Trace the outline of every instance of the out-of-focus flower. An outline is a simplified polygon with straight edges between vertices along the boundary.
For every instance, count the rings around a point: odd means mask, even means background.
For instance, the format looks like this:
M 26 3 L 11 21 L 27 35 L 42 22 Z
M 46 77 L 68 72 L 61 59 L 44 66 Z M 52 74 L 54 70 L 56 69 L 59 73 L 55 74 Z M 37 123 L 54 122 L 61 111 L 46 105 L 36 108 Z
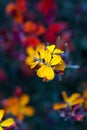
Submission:
M 24 37 L 22 40 L 22 45 L 25 47 L 31 46 L 35 47 L 41 43 L 40 39 L 38 37 L 34 36 L 26 36 L 28 37 Z
M 37 28 L 36 33 L 37 36 L 41 36 L 41 35 L 45 34 L 46 30 L 46 28 L 41 24 L 37 24 Z
M 7 113 L 10 113 L 15 116 L 20 120 L 23 120 L 25 116 L 33 116 L 35 112 L 34 108 L 30 106 L 27 106 L 28 102 L 29 104 L 30 98 L 27 94 L 24 94 L 19 97 L 21 98 L 13 97 L 9 98 L 3 101 L 4 103 L 3 102 L 4 106 L 4 107 Z
M 23 31 L 26 33 L 30 33 L 36 36 L 40 36 L 44 34 L 46 30 L 44 26 L 42 24 L 33 22 L 31 21 L 26 21 L 23 25 Z
M 35 23 L 30 21 L 28 21 L 24 23 L 23 28 L 24 32 L 29 33 L 35 32 L 35 31 L 37 27 Z
M 16 9 L 21 12 L 23 13 L 24 12 L 27 10 L 27 0 L 16 0 Z
M 12 16 L 13 18 L 12 17 L 13 21 L 14 21 L 19 24 L 23 22 L 24 18 L 24 13 L 26 12 L 27 8 L 27 1 L 25 0 L 16 0 L 16 2 L 12 3 L 14 2 L 9 3 L 6 7 L 6 12 L 7 14 Z
M 38 3 L 37 8 L 42 14 L 43 15 L 46 17 L 55 12 L 55 11 L 57 7 L 55 1 L 56 0 L 42 0 Z
M 27 1 L 25 0 L 16 0 L 16 2 L 11 2 L 7 4 L 6 8 L 6 12 L 7 14 L 11 14 L 12 15 L 17 13 L 21 13 L 21 14 L 27 10 Z
M 15 120 L 14 122 L 13 118 L 9 118 L 3 121 L 2 120 L 4 116 L 5 112 L 3 109 L 0 109 L 0 130 L 4 130 L 4 128 L 9 127 L 15 125 Z
M 60 21 L 60 22 L 50 24 L 48 27 L 47 31 L 46 29 L 45 37 L 48 42 L 52 43 L 56 43 L 56 40 L 59 34 L 63 31 L 68 28 L 68 26 L 66 22 L 64 22 Z M 62 48 L 61 47 L 61 49 L 62 49 Z
M 84 100 L 79 93 L 75 93 L 73 94 L 69 97 L 67 97 L 67 95 L 65 91 L 61 93 L 63 94 L 62 95 L 65 103 L 56 103 L 53 105 L 53 109 L 56 110 L 64 109 L 68 107 L 68 108 L 72 109 L 71 108 L 76 105 L 80 105 L 83 104 Z
M 15 22 L 19 23 L 19 24 L 23 22 L 24 18 L 22 14 L 19 12 L 17 12 L 15 16 L 14 14 L 14 18 L 13 18 Z
M 12 2 L 10 3 L 6 6 L 6 13 L 10 15 L 11 14 L 12 16 L 12 13 L 16 10 L 16 6 L 15 3 Z

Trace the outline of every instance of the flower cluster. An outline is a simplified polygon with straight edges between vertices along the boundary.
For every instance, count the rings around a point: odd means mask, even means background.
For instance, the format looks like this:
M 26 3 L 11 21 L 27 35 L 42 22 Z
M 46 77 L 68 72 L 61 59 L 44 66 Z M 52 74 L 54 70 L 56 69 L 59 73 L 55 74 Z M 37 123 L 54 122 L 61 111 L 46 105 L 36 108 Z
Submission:
M 54 71 L 60 72 L 61 71 L 63 72 L 65 68 L 65 64 L 61 56 L 61 54 L 64 52 L 62 51 L 61 50 L 56 48 L 55 45 L 49 45 L 45 47 L 42 43 L 41 45 L 38 45 L 35 49 L 32 47 L 28 47 L 26 50 L 27 54 L 29 55 L 26 59 L 25 61 L 28 66 L 29 64 L 31 68 L 37 67 L 35 66 L 38 65 L 39 67 L 39 69 L 37 69 L 37 75 L 41 78 L 47 78 L 45 79 L 50 80 L 54 79 L 55 73 Z
M 84 119 L 82 118 L 86 116 L 85 113 L 86 109 L 87 111 L 87 90 L 84 90 L 82 95 L 79 93 L 73 93 L 69 98 L 64 90 L 62 93 L 62 94 L 64 102 L 60 103 L 54 103 L 53 106 L 53 110 L 58 111 L 60 116 L 60 117 L 67 118 L 73 118 L 77 121 L 81 121 Z

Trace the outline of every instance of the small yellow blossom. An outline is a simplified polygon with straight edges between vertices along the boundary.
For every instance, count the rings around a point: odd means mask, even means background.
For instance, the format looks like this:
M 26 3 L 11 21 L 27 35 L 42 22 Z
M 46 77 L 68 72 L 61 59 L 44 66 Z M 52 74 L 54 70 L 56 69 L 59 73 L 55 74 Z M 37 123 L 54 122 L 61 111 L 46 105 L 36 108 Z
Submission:
M 23 120 L 24 118 L 24 116 L 33 116 L 35 112 L 34 108 L 30 106 L 27 106 L 28 102 L 29 104 L 30 98 L 27 94 L 22 94 L 24 95 L 20 96 L 20 98 L 12 97 L 5 100 L 6 101 L 6 105 L 4 106 L 6 111 L 7 112 L 11 113 L 15 116 L 20 120 Z
M 76 105 L 81 105 L 84 101 L 84 100 L 79 93 L 76 93 L 72 94 L 69 98 L 67 95 L 65 91 L 63 93 L 62 91 L 63 100 L 64 98 L 64 103 L 56 103 L 53 105 L 53 109 L 56 110 L 58 110 L 63 109 L 68 107 L 71 108 Z
M 15 124 L 14 120 L 12 119 L 14 118 L 9 118 L 3 121 L 2 122 L 3 115 L 4 117 L 5 111 L 2 109 L 0 109 L 0 130 L 4 130 L 4 128 L 9 127 Z
M 54 71 L 64 71 L 65 67 L 65 64 L 60 54 L 61 54 L 64 52 L 62 51 L 61 50 L 56 48 L 55 45 L 50 45 L 45 47 L 42 43 L 41 45 L 37 46 L 35 50 L 33 47 L 28 47 L 26 51 L 29 56 L 25 59 L 25 63 L 28 65 L 30 65 L 31 69 L 33 68 L 37 65 L 39 65 L 39 70 L 38 68 L 37 73 L 38 77 L 43 78 L 47 78 L 45 79 L 50 80 L 54 79 L 55 73 Z

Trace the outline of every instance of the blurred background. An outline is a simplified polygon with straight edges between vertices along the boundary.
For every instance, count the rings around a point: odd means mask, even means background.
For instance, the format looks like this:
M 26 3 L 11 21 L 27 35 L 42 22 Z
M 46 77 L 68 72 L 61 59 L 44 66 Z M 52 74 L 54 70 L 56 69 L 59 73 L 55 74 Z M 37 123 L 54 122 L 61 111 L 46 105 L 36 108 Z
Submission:
M 18 97 L 22 94 L 28 94 L 30 98 L 29 105 L 33 107 L 35 110 L 34 116 L 26 116 L 22 122 L 21 128 L 14 128 L 14 130 L 65 130 L 63 129 L 70 130 L 87 130 L 87 118 L 85 117 L 83 121 L 79 122 L 71 120 L 66 120 L 60 117 L 57 111 L 56 113 L 52 108 L 53 103 L 62 101 L 61 92 L 66 91 L 68 95 L 77 92 L 82 93 L 83 89 L 87 86 L 86 81 L 87 83 L 87 0 L 0 0 L 0 103 L 0 107 L 3 108 L 2 101 L 10 97 L 14 97 L 18 96 Z M 43 82 L 40 78 L 36 76 L 35 70 L 31 70 L 25 63 L 25 59 L 27 55 L 26 52 L 26 47 L 31 46 L 36 47 L 40 42 L 45 44 L 49 42 L 49 44 L 56 44 L 57 37 L 60 36 L 59 48 L 66 51 L 65 43 L 69 44 L 68 45 L 68 55 L 66 55 L 66 63 L 71 65 L 74 67 L 66 68 L 63 76 L 61 82 L 57 74 L 54 80 L 47 82 Z

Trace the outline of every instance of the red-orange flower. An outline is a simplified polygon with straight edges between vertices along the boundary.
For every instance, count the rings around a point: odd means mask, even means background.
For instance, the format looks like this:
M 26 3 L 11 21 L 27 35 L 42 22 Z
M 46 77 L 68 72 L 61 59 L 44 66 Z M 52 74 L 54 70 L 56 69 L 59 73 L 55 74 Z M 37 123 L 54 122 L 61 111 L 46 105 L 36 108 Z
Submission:
M 19 10 L 21 12 L 25 12 L 27 9 L 27 0 L 17 0 L 16 4 L 17 10 Z
M 51 13 L 54 12 L 57 7 L 56 8 L 56 4 L 54 0 L 42 0 L 38 3 L 37 8 L 42 14 L 42 15 L 47 16 Z
M 6 6 L 6 13 L 8 14 L 12 14 L 12 12 L 16 10 L 16 6 L 15 3 L 12 2 L 10 3 Z
M 28 22 L 25 22 L 23 26 L 23 30 L 24 32 L 29 33 L 35 32 L 35 31 L 37 27 L 35 23 L 30 21 L 26 21 Z
M 66 22 L 61 22 L 63 21 L 56 23 L 54 23 L 50 24 L 45 34 L 45 37 L 48 42 L 52 43 L 56 43 L 57 37 L 58 37 L 58 33 L 59 33 L 67 28 L 68 26 Z
M 35 47 L 41 43 L 41 41 L 39 40 L 40 39 L 34 36 L 28 36 L 24 38 L 22 42 L 22 43 L 24 47 L 31 46 Z

